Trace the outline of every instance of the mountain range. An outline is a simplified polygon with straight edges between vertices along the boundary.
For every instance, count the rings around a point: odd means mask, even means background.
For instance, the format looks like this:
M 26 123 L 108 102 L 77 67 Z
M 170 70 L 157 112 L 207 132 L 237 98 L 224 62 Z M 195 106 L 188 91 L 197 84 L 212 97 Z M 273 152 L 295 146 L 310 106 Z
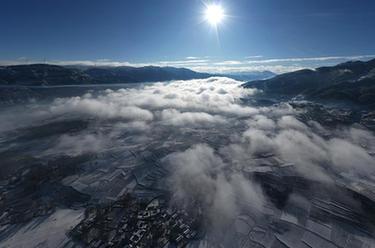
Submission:
M 200 73 L 184 68 L 162 67 L 149 66 L 143 67 L 129 67 L 125 66 L 121 67 L 89 67 L 84 69 L 45 64 L 32 64 L 30 65 L 24 65 L 6 66 L 0 67 L 0 85 L 16 85 L 29 86 L 52 85 L 69 85 L 92 84 L 107 84 L 128 83 L 151 82 L 174 80 L 184 80 L 210 77 L 212 75 L 205 73 Z
M 132 83 L 153 82 L 178 80 L 202 79 L 214 76 L 224 76 L 243 81 L 269 78 L 276 75 L 269 71 L 261 72 L 236 73 L 232 74 L 212 74 L 196 72 L 192 70 L 184 68 L 150 66 L 140 67 L 121 66 L 119 67 L 94 67 L 72 66 L 62 66 L 46 64 L 31 64 L 28 65 L 0 66 L 0 85 L 40 86 L 45 85 L 71 85 L 94 84 L 113 84 Z
M 262 90 L 264 94 L 271 95 L 281 95 L 294 97 L 295 96 L 301 95 L 311 99 L 326 100 L 343 100 L 352 102 L 363 105 L 375 105 L 375 59 L 366 62 L 360 61 L 351 61 L 330 67 L 321 67 L 314 70 L 306 69 L 279 75 L 270 79 L 251 81 L 242 86 L 249 88 L 256 88 Z
M 262 90 L 263 94 L 293 97 L 298 96 L 303 96 L 309 99 L 322 100 L 337 100 L 348 101 L 362 105 L 375 106 L 375 59 L 366 62 L 360 61 L 351 61 L 330 67 L 321 67 L 314 70 L 306 69 L 274 76 L 273 72 L 259 72 L 224 74 L 213 74 L 196 72 L 189 69 L 183 68 L 149 66 L 143 67 L 131 67 L 127 66 L 115 67 L 86 67 L 64 66 L 45 64 L 15 65 L 13 66 L 0 66 L 0 85 L 15 86 L 39 86 L 99 84 L 115 84 L 130 83 L 153 82 L 176 80 L 202 79 L 214 76 L 224 76 L 243 81 L 250 80 L 242 86 L 250 88 L 256 88 Z M 254 79 L 262 79 L 252 81 Z

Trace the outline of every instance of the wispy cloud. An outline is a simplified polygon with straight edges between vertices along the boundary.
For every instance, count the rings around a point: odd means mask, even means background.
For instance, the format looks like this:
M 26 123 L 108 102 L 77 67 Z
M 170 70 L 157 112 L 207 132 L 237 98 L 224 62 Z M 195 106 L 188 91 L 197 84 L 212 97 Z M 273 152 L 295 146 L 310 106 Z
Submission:
M 233 60 L 225 60 L 227 61 L 216 62 L 212 64 L 216 65 L 220 65 L 218 66 L 223 65 L 243 65 L 244 63 L 243 61 Z
M 222 64 L 224 65 L 206 65 L 190 67 L 190 69 L 200 72 L 217 73 L 221 74 L 236 73 L 247 73 L 265 71 L 270 71 L 278 74 L 288 72 L 304 69 L 309 68 L 311 67 L 309 67 L 294 65 L 239 65 L 235 66 L 231 65 L 226 65 Z
M 244 57 L 247 59 L 259 59 L 264 57 L 261 55 L 252 55 L 254 56 L 250 56 Z
M 358 60 L 370 58 L 374 58 L 375 56 L 375 55 L 359 55 L 355 56 L 334 56 L 316 57 L 312 57 L 292 58 L 283 58 L 273 59 L 255 60 L 245 61 L 249 64 L 259 64 L 272 63 L 293 62 L 306 62 L 311 61 L 309 62 L 320 61 L 324 61 L 345 60 Z
M 210 60 L 204 59 L 188 59 L 190 60 L 185 60 L 167 61 L 160 61 L 153 64 L 164 65 L 185 65 L 196 64 L 200 64 L 204 63 L 205 64 L 210 62 Z
M 372 58 L 375 58 L 375 55 L 334 56 L 310 57 L 278 58 L 265 58 L 262 56 L 259 55 L 255 56 L 248 56 L 243 59 L 229 60 L 221 60 L 217 58 L 201 57 L 203 58 L 190 56 L 180 60 L 171 60 L 150 62 L 138 63 L 134 63 L 126 61 L 114 61 L 109 59 L 87 60 L 74 60 L 70 61 L 66 60 L 51 60 L 45 61 L 37 60 L 33 60 L 25 58 L 21 58 L 14 60 L 7 60 L 0 61 L 0 65 L 13 65 L 29 63 L 47 63 L 59 65 L 72 65 L 95 66 L 106 66 L 110 67 L 127 66 L 139 67 L 148 66 L 167 66 L 188 68 L 199 72 L 218 73 L 233 73 L 244 72 L 267 71 L 271 71 L 275 73 L 283 73 L 308 68 L 312 69 L 321 66 L 330 65 L 350 60 L 364 60 Z

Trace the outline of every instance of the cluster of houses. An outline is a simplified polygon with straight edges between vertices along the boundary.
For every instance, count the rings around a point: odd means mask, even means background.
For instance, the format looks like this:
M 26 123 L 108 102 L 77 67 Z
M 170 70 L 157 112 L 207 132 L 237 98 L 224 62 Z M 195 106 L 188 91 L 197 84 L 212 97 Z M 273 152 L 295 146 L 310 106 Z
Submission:
M 167 206 L 162 199 L 154 199 L 147 203 L 137 201 L 128 195 L 120 200 L 105 206 L 88 208 L 85 214 L 85 218 L 69 234 L 77 244 L 81 243 L 82 245 L 96 248 L 109 247 L 167 247 L 171 244 L 178 247 L 184 246 L 197 235 L 199 226 L 199 218 L 189 215 L 186 211 L 182 210 L 173 209 Z

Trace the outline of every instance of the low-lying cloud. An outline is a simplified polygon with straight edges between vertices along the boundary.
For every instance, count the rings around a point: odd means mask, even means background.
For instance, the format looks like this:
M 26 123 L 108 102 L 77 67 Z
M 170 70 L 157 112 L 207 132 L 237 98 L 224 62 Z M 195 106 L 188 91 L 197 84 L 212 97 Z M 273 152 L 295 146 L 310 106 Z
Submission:
M 203 208 L 204 213 L 208 216 L 209 225 L 213 232 L 224 232 L 228 225 L 240 212 L 241 206 L 246 206 L 256 211 L 260 211 L 264 203 L 263 195 L 259 187 L 239 173 L 231 170 L 230 165 L 225 163 L 220 157 L 212 148 L 205 144 L 197 144 L 185 151 L 173 153 L 164 158 L 163 162 L 166 163 L 172 173 L 167 184 L 173 185 L 173 199 L 177 204 L 192 207 L 196 203 Z
M 89 153 L 100 153 L 112 147 L 120 148 L 127 145 L 137 148 L 151 144 L 168 148 L 171 152 L 161 158 L 161 165 L 166 167 L 169 173 L 165 180 L 171 193 L 173 203 L 183 206 L 198 202 L 205 214 L 205 219 L 215 233 L 223 233 L 228 225 L 245 208 L 254 212 L 262 212 L 264 205 L 268 200 L 261 188 L 246 172 L 260 167 L 273 166 L 280 168 L 284 166 L 292 167 L 294 173 L 308 179 L 321 182 L 332 182 L 342 176 L 364 179 L 375 176 L 375 159 L 369 152 L 375 150 L 375 137 L 372 133 L 359 126 L 330 129 L 314 121 L 302 122 L 298 117 L 299 112 L 286 102 L 267 107 L 252 106 L 244 103 L 242 99 L 251 97 L 258 91 L 240 87 L 241 82 L 226 78 L 217 78 L 149 84 L 138 87 L 87 93 L 81 96 L 57 98 L 50 103 L 34 103 L 26 107 L 26 111 L 18 111 L 16 116 L 11 114 L 11 109 L 0 113 L 2 120 L 2 134 L 15 129 L 57 122 L 64 120 L 85 120 L 90 123 L 85 130 L 74 130 L 67 133 L 56 133 L 54 141 L 44 154 L 51 156 L 55 154 L 63 154 L 74 156 Z M 265 161 L 260 158 L 273 157 L 272 161 Z

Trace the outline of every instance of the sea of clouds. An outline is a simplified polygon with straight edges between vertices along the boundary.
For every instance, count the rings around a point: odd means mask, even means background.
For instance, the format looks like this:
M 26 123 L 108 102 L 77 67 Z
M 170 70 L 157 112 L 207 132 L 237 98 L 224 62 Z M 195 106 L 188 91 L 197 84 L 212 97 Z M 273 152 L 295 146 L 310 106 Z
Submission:
M 60 134 L 44 153 L 49 155 L 62 153 L 73 156 L 88 153 L 100 153 L 114 146 L 122 144 L 123 135 L 132 136 L 132 142 L 142 144 L 157 141 L 163 146 L 163 140 L 158 140 L 158 132 L 170 132 L 177 139 L 190 144 L 188 148 L 170 153 L 160 160 L 170 173 L 165 180 L 169 185 L 175 203 L 186 205 L 196 201 L 202 207 L 208 222 L 219 231 L 223 232 L 229 221 L 233 219 L 246 207 L 261 213 L 266 197 L 260 186 L 244 175 L 242 171 L 257 166 L 255 158 L 260 154 L 272 153 L 286 163 L 293 163 L 297 174 L 312 180 L 330 183 L 341 175 L 349 175 L 353 178 L 375 180 L 375 161 L 370 152 L 375 150 L 375 137 L 373 133 L 359 126 L 329 129 L 314 121 L 303 123 L 298 118 L 299 112 L 287 103 L 280 103 L 273 106 L 252 106 L 244 103 L 243 99 L 251 98 L 258 90 L 240 88 L 241 82 L 226 78 L 217 77 L 208 79 L 149 84 L 140 87 L 96 92 L 91 91 L 81 96 L 59 98 L 47 103 L 34 102 L 23 108 L 15 107 L 0 112 L 2 119 L 0 126 L 1 133 L 6 133 L 17 128 L 25 128 L 51 122 L 81 119 L 88 120 L 89 124 L 88 128 L 78 132 Z M 224 135 L 225 139 L 214 147 L 203 139 L 192 143 L 184 134 L 186 129 L 193 130 L 204 134 L 214 130 Z

